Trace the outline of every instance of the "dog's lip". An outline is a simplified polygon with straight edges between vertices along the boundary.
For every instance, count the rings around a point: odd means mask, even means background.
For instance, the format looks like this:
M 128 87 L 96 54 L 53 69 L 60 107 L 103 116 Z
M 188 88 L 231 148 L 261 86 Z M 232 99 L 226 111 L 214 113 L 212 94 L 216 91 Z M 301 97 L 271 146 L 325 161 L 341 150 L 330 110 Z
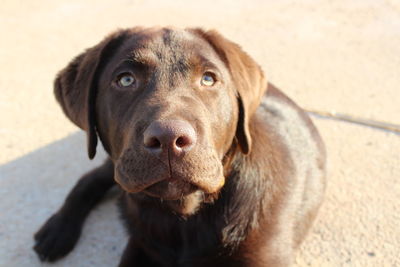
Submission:
M 165 177 L 161 177 L 158 179 L 153 179 L 152 178 L 151 183 L 137 183 L 133 182 L 129 175 L 128 175 L 120 168 L 116 168 L 114 178 L 117 183 L 121 186 L 123 190 L 129 193 L 137 193 L 142 191 L 146 188 L 156 183 L 165 179 Z
M 135 193 L 142 192 L 152 197 L 156 197 L 161 198 L 167 200 L 176 200 L 191 193 L 199 189 L 197 186 L 188 182 L 182 177 L 170 177 L 169 174 L 158 178 L 148 179 L 152 182 L 139 184 L 131 182 L 128 175 L 124 174 L 123 170 L 117 169 L 115 173 L 115 179 L 117 183 L 121 186 L 123 190 L 129 193 Z
M 165 200 L 177 200 L 190 194 L 198 190 L 196 186 L 184 181 L 180 181 L 176 179 L 172 178 L 168 178 L 153 184 L 145 188 L 143 191 L 147 195 Z
M 207 194 L 215 194 L 221 189 L 224 184 L 225 180 L 223 176 L 215 175 L 216 178 L 211 180 L 193 179 L 179 173 L 173 173 L 171 178 L 171 173 L 165 173 L 156 177 L 151 177 L 145 180 L 139 179 L 135 179 L 130 175 L 124 172 L 120 165 L 115 170 L 114 180 L 121 186 L 123 190 L 129 193 L 136 193 L 143 192 L 155 197 L 164 196 L 167 198 L 178 198 L 179 193 L 179 198 L 195 191 L 193 188 L 202 191 Z M 160 192 L 160 187 L 167 189 L 168 193 Z M 180 191 L 176 188 L 182 187 Z

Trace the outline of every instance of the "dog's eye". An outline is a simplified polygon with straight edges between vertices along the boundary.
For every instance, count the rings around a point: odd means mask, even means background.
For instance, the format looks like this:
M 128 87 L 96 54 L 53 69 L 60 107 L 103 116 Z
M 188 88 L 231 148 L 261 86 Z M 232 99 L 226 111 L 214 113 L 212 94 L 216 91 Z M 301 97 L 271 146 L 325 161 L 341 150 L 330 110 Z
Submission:
M 122 74 L 118 79 L 118 84 L 123 87 L 127 87 L 130 86 L 136 82 L 135 78 L 130 74 L 128 73 L 124 73 L 126 74 Z
M 206 86 L 212 86 L 214 85 L 216 81 L 215 76 L 213 73 L 209 72 L 205 72 L 202 77 L 201 81 L 201 85 Z

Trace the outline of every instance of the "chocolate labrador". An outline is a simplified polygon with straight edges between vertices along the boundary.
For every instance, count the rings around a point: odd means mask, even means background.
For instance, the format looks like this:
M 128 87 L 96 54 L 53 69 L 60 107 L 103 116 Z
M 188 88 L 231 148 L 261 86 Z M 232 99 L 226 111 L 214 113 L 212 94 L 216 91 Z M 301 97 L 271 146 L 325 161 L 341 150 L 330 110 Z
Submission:
M 138 28 L 117 31 L 77 57 L 55 79 L 55 95 L 65 114 L 73 123 L 86 131 L 89 157 L 94 158 L 98 137 L 109 156 L 105 163 L 82 177 L 70 193 L 61 209 L 52 216 L 36 234 L 34 249 L 42 261 L 54 261 L 70 252 L 78 240 L 85 218 L 111 187 L 117 183 L 122 190 L 119 205 L 130 237 L 119 266 L 287 266 L 292 262 L 295 251 L 305 236 L 315 217 L 323 198 L 325 186 L 325 149 L 318 132 L 305 112 L 275 87 L 267 82 L 259 65 L 237 45 L 214 31 L 205 31 L 200 29 Z

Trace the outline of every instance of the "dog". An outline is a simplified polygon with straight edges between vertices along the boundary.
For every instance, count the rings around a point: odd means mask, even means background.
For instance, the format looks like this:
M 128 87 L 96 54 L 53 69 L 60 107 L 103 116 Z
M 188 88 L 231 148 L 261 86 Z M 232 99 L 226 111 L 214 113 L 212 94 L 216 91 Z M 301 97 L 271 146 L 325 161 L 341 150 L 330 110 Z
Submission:
M 211 266 L 288 266 L 293 262 L 294 254 L 314 221 L 324 196 L 326 152 L 321 137 L 306 113 L 266 79 L 259 65 L 236 44 L 230 41 L 214 30 L 135 27 L 114 32 L 98 44 L 76 57 L 56 77 L 54 87 L 56 99 L 69 119 L 87 133 L 88 157 L 94 158 L 99 138 L 109 157 L 104 164 L 83 176 L 69 194 L 60 210 L 51 217 L 35 235 L 34 249 L 42 261 L 54 261 L 70 252 L 78 240 L 85 218 L 111 187 L 118 184 L 121 191 L 119 205 L 122 217 L 129 234 L 129 240 L 118 266 L 183 266 L 188 267 Z

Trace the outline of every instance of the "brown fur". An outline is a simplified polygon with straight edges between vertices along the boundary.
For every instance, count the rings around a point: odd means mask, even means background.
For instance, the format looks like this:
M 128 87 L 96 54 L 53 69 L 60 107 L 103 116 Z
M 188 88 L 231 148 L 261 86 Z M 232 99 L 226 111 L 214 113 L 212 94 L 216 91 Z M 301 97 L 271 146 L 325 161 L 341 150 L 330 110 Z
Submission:
M 138 28 L 118 31 L 74 59 L 57 77 L 55 83 L 56 98 L 71 121 L 87 132 L 89 157 L 94 158 L 98 135 L 109 156 L 104 165 L 85 175 L 70 193 L 61 209 L 49 219 L 35 236 L 37 242 L 34 248 L 43 261 L 54 261 L 71 251 L 79 237 L 83 223 L 90 211 L 101 198 L 116 182 L 123 189 L 120 200 L 121 213 L 130 235 L 129 241 L 119 266 L 288 266 L 292 261 L 294 252 L 304 238 L 315 217 L 323 197 L 324 188 L 325 150 L 317 131 L 308 117 L 297 105 L 272 85 L 268 86 L 260 67 L 241 48 L 214 31 L 204 31 L 200 29 Z M 128 86 L 121 86 L 119 78 L 127 73 L 134 77 L 135 82 Z M 211 86 L 200 83 L 204 73 L 210 73 L 216 82 Z M 143 142 L 144 135 L 149 141 Z

